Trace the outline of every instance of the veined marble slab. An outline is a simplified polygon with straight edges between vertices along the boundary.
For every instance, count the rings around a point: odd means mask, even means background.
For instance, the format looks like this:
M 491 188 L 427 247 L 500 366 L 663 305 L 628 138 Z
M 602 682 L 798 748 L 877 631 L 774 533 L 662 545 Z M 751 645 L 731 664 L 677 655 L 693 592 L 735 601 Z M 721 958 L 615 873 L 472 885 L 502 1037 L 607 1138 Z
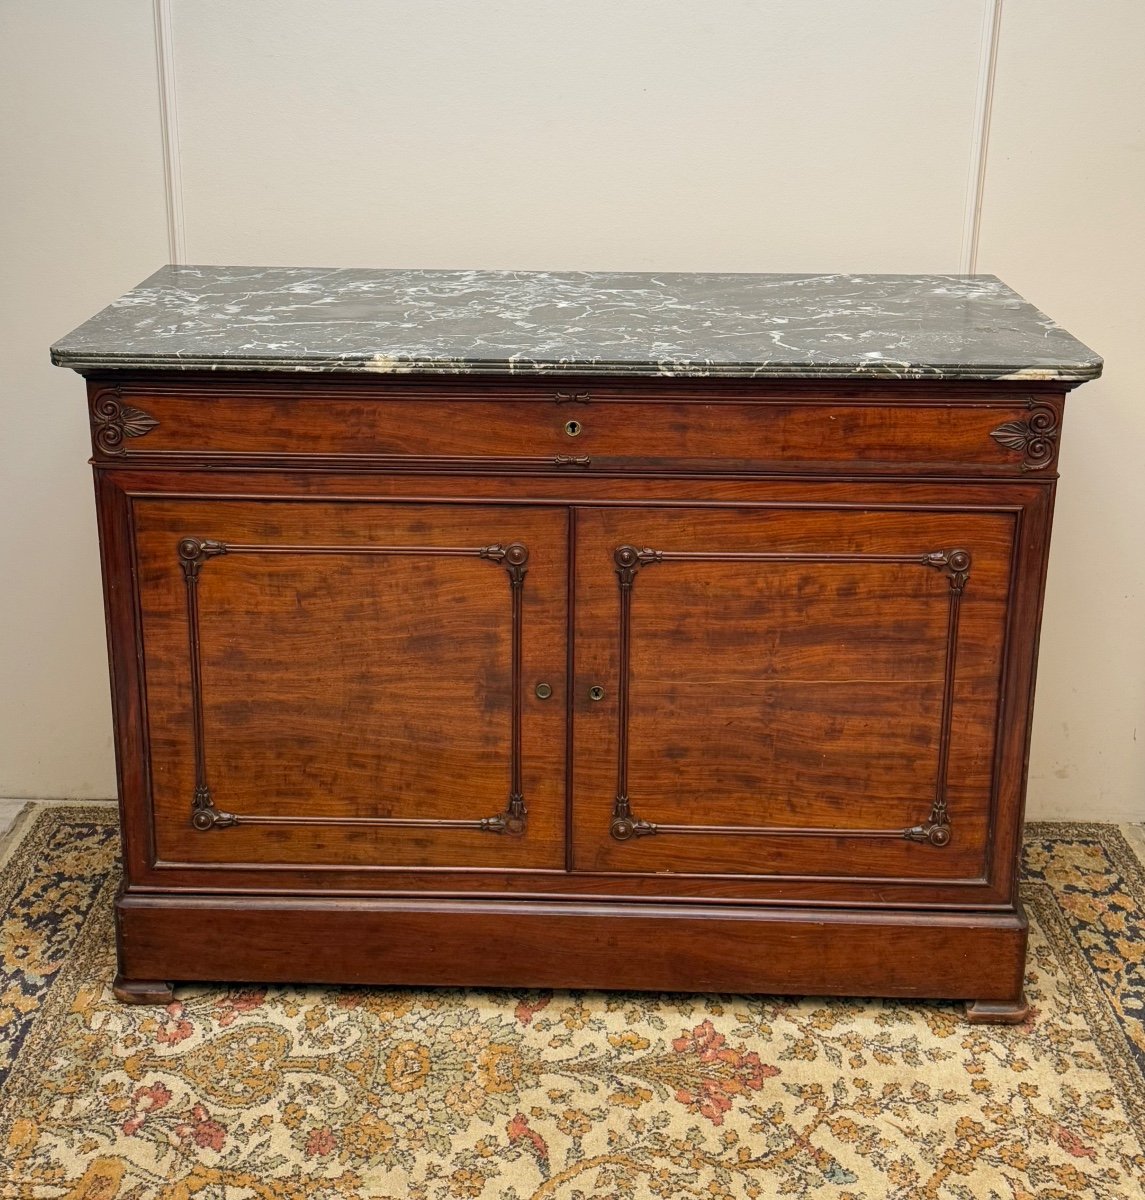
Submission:
M 922 378 L 1086 380 L 1101 374 L 1102 359 L 992 275 L 826 275 L 443 271 L 203 266 L 166 266 L 52 346 L 52 362 L 81 371 L 104 368 L 405 373 L 547 374 L 817 378 Z

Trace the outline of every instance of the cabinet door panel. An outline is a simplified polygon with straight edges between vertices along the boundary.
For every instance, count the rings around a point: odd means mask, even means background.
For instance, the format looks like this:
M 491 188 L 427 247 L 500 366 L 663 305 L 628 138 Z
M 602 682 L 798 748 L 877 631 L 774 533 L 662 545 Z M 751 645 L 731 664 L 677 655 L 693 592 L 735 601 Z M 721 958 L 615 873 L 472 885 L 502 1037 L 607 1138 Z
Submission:
M 972 879 L 986 874 L 996 736 L 1015 526 L 1014 512 L 743 506 L 737 508 L 579 511 L 577 544 L 574 823 L 575 865 L 585 871 L 794 874 L 848 878 Z
M 134 505 L 144 643 L 156 858 L 169 863 L 563 867 L 566 517 L 563 513 L 482 506 L 274 501 L 186 500 L 138 499 Z M 547 702 L 536 698 L 532 683 L 543 678 L 554 691 Z

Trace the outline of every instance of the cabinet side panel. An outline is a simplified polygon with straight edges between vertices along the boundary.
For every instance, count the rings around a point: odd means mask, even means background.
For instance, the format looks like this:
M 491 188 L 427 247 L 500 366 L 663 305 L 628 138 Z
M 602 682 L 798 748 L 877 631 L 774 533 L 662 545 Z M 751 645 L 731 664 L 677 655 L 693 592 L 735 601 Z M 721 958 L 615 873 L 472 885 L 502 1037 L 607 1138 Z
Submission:
M 151 814 L 148 800 L 150 789 L 146 712 L 146 690 L 142 651 L 142 631 L 136 584 L 134 533 L 130 500 L 118 485 L 114 475 L 97 469 L 94 473 L 107 634 L 117 776 L 125 870 L 128 882 L 143 875 L 153 859 Z

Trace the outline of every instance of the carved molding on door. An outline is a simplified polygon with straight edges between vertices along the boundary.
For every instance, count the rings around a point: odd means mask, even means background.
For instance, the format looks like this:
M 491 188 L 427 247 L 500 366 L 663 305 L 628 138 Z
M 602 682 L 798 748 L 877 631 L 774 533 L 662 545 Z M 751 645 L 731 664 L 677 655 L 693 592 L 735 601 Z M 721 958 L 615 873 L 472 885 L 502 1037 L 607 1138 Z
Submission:
M 529 557 L 528 547 L 518 542 L 471 547 L 343 545 L 272 545 L 229 543 L 186 536 L 177 543 L 177 553 L 185 578 L 191 682 L 192 734 L 195 764 L 195 787 L 191 808 L 191 825 L 200 831 L 244 825 L 305 825 L 474 830 L 523 835 L 528 814 L 523 795 L 521 758 L 523 589 Z M 493 816 L 469 820 L 408 817 L 300 817 L 239 814 L 216 808 L 208 780 L 204 731 L 198 583 L 202 566 L 215 556 L 252 555 L 363 555 L 465 557 L 490 562 L 507 570 L 511 599 L 511 684 L 510 777 L 509 795 L 505 809 Z
M 723 835 L 773 837 L 820 837 L 874 839 L 904 839 L 941 848 L 951 843 L 951 827 L 947 798 L 947 777 L 961 599 L 969 577 L 972 556 L 964 549 L 941 550 L 911 555 L 852 553 L 669 551 L 625 545 L 616 548 L 613 555 L 620 593 L 617 790 L 610 825 L 611 836 L 618 841 L 659 834 Z M 922 823 L 906 828 L 890 829 L 654 823 L 634 816 L 628 785 L 630 665 L 631 653 L 631 597 L 639 570 L 651 565 L 673 562 L 783 563 L 880 565 L 915 565 L 940 571 L 949 581 L 949 603 L 936 787 L 928 818 Z

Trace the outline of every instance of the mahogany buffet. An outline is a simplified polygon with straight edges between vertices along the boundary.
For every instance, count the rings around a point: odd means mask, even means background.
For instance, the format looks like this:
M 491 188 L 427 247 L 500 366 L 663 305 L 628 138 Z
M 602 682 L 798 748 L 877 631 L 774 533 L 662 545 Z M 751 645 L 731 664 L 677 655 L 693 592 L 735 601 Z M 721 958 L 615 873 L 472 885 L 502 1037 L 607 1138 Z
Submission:
M 404 271 L 167 266 L 53 347 L 53 361 L 86 377 L 113 688 L 125 875 L 117 905 L 120 999 L 165 1002 L 175 981 L 258 981 L 831 994 L 962 1000 L 971 1021 L 1021 1021 L 1027 925 L 1016 890 L 1035 667 L 1065 393 L 1101 372 L 1101 359 L 992 276 L 822 276 Z

